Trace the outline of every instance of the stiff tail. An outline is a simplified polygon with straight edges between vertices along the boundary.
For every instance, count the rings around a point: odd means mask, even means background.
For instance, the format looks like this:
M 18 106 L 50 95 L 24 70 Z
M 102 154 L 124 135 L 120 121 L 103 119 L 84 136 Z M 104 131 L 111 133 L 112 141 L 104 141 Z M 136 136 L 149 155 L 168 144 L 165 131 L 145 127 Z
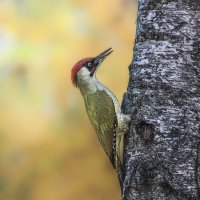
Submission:
M 113 135 L 112 148 L 112 152 L 110 158 L 110 160 L 112 164 L 114 169 L 116 169 L 117 172 L 121 164 L 120 161 L 119 154 L 118 156 L 119 152 L 117 152 L 117 126 L 118 126 L 117 122 L 117 118 L 115 118 L 114 123 L 114 131 Z
M 112 152 L 110 156 L 110 160 L 114 169 L 117 171 L 120 185 L 121 188 L 123 188 L 123 178 L 124 176 L 123 171 L 123 167 L 120 161 L 119 154 L 118 150 L 119 151 L 120 150 L 118 146 L 120 144 L 117 144 L 117 140 L 119 140 L 119 138 L 117 138 L 117 133 L 118 135 L 117 130 L 118 125 L 117 122 L 117 118 L 115 119 L 114 128 L 113 141 L 112 148 Z

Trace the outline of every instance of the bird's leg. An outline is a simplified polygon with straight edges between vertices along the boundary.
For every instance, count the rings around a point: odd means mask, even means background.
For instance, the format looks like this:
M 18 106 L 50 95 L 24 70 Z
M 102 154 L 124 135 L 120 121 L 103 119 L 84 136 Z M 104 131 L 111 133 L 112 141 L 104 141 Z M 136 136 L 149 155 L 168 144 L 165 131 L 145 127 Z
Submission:
M 128 130 L 129 132 L 129 127 L 131 120 L 131 115 L 130 114 L 128 115 L 122 114 L 122 122 L 121 126 L 122 132 L 123 134 L 127 134 Z

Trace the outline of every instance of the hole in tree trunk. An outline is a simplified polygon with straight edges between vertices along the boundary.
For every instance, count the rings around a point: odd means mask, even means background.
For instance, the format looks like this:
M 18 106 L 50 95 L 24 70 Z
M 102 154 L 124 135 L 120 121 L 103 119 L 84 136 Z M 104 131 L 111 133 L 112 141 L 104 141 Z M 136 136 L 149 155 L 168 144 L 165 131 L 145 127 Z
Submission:
M 151 124 L 147 123 L 144 121 L 140 122 L 137 126 L 137 133 L 140 137 L 142 141 L 143 141 L 145 145 L 151 143 L 154 139 L 154 126 Z

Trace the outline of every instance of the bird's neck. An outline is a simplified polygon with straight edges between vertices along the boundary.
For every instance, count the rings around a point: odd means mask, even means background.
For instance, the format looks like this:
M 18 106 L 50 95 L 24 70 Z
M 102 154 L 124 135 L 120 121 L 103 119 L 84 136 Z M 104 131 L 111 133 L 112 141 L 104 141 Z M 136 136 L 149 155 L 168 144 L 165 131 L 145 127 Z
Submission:
M 101 84 L 97 79 L 95 74 L 93 77 L 87 76 L 77 76 L 77 85 L 81 92 L 83 96 L 84 96 L 90 93 L 94 93 L 97 90 L 98 84 Z

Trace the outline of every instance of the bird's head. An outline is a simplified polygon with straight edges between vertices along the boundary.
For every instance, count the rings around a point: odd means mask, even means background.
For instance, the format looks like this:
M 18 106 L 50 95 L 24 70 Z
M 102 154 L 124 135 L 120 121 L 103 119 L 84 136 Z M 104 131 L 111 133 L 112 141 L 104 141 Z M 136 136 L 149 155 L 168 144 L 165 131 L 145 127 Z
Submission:
M 82 59 L 76 63 L 73 67 L 71 71 L 71 79 L 74 86 L 77 86 L 77 77 L 78 75 L 83 76 L 87 76 L 85 77 L 91 78 L 93 77 L 97 69 L 103 61 L 108 55 L 112 53 L 112 48 L 109 48 L 97 56 L 95 57 L 91 57 Z

